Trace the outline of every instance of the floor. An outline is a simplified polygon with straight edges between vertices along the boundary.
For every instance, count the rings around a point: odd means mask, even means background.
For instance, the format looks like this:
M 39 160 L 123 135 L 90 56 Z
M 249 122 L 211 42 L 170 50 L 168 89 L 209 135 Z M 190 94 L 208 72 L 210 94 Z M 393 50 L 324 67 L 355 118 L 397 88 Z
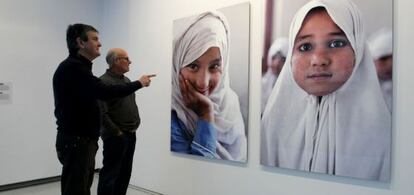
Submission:
M 56 195 L 60 194 L 60 182 L 52 182 L 54 183 L 50 183 L 38 185 L 12 190 L 0 192 L 0 195 Z M 129 187 L 127 193 L 127 195 L 160 195 L 160 194 L 145 190 L 146 189 L 141 189 L 134 187 Z M 93 184 L 91 188 L 91 195 L 95 195 L 97 192 L 97 188 L 98 174 L 96 174 L 94 180 Z

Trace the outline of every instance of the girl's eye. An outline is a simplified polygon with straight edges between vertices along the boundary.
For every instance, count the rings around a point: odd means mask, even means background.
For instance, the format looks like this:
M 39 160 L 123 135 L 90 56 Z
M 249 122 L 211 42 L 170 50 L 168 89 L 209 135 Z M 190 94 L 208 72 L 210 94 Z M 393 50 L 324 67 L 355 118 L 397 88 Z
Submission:
M 213 72 L 221 72 L 221 69 L 222 67 L 220 63 L 214 63 L 216 64 L 211 64 L 209 67 L 210 71 Z
M 305 43 L 301 45 L 300 45 L 298 49 L 299 49 L 299 51 L 303 52 L 310 51 L 312 49 L 312 45 L 309 43 Z
M 341 40 L 334 40 L 330 42 L 329 45 L 330 48 L 334 48 L 343 47 L 347 45 L 347 41 Z
M 186 68 L 190 68 L 189 69 L 194 71 L 198 70 L 199 66 L 196 64 L 190 64 L 186 66 Z
M 211 66 L 210 64 L 210 69 L 220 69 L 221 67 L 221 65 L 219 64 L 212 64 Z

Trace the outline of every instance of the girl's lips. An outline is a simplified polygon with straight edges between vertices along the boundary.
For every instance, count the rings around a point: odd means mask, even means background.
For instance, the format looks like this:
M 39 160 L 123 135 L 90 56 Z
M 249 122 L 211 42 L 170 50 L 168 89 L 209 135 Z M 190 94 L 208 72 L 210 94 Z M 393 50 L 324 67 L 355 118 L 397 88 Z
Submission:
M 320 72 L 316 73 L 312 73 L 307 76 L 308 79 L 317 80 L 317 81 L 319 80 L 323 80 L 328 79 L 332 77 L 332 73 L 326 72 Z

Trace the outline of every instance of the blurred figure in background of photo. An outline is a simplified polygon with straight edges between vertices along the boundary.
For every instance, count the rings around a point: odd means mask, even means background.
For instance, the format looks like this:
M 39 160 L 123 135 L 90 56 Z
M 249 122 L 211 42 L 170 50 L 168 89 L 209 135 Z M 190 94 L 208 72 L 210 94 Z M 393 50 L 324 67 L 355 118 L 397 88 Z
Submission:
M 275 83 L 276 83 L 277 78 L 281 71 L 285 62 L 288 50 L 288 38 L 284 37 L 283 37 L 276 39 L 272 44 L 268 52 L 267 60 L 267 64 L 268 66 L 267 71 L 262 77 L 261 82 L 262 86 L 261 107 L 261 113 L 263 113 L 265 106 L 273 88 Z
M 390 111 L 392 111 L 393 85 L 392 80 L 393 58 L 393 36 L 392 29 L 388 28 L 382 28 L 371 35 L 369 39 L 369 45 L 372 56 L 374 60 L 375 65 L 378 77 L 383 94 L 385 100 Z

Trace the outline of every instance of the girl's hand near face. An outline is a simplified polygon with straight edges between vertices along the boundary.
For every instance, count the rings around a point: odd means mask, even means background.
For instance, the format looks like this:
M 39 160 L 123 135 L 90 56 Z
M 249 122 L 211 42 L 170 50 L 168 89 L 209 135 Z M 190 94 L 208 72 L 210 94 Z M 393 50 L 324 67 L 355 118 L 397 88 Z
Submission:
M 210 99 L 205 95 L 204 95 L 196 90 L 191 84 L 188 80 L 184 79 L 182 75 L 180 74 L 179 80 L 180 84 L 180 88 L 183 99 L 185 106 L 192 110 L 197 114 L 199 118 L 205 120 L 209 122 L 214 122 L 214 112 L 213 105 Z

